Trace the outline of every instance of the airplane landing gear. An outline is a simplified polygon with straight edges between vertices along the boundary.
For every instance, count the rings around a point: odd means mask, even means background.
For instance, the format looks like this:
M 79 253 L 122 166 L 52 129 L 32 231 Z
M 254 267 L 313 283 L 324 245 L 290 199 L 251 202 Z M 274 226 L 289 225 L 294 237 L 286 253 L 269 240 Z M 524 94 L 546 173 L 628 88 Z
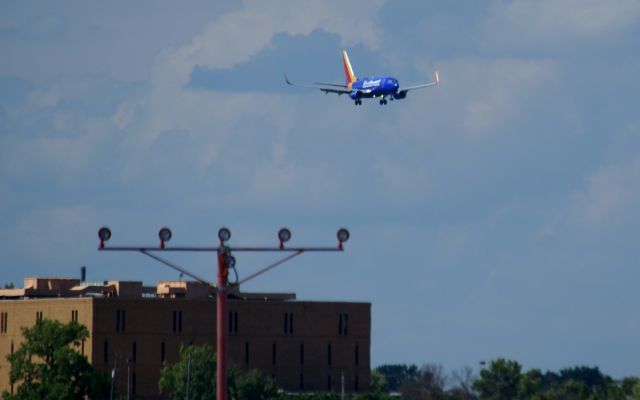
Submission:
M 383 99 L 380 100 L 380 105 L 385 105 L 387 104 L 387 100 Z
M 362 101 L 360 100 L 355 100 L 354 104 L 358 106 L 361 105 L 362 105 Z

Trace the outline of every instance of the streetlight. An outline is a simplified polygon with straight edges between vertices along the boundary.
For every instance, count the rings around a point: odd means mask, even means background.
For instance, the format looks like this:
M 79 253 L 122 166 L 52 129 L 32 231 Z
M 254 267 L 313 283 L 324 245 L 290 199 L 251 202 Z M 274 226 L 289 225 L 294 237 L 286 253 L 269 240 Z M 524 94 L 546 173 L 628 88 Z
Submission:
M 109 240 L 111 236 L 111 232 L 109 228 L 107 227 L 101 227 L 98 232 L 98 236 L 100 240 L 100 249 L 104 249 L 104 243 Z
M 291 238 L 291 231 L 287 228 L 281 228 L 278 233 L 278 237 L 280 242 L 280 249 L 284 249 L 284 243 L 288 242 Z
M 159 235 L 160 243 L 160 248 L 164 249 L 165 245 L 165 242 L 167 242 L 171 239 L 172 235 L 172 233 L 170 229 L 166 227 L 162 227 L 164 228 L 161 228 L 158 235 Z
M 275 247 L 234 247 L 226 245 L 232 236 L 229 228 L 223 227 L 218 230 L 219 245 L 214 247 L 197 247 L 193 246 L 173 247 L 166 247 L 165 243 L 172 239 L 172 231 L 166 227 L 161 228 L 158 233 L 160 247 L 138 246 L 117 246 L 105 247 L 105 243 L 111 238 L 111 230 L 107 227 L 101 227 L 98 233 L 100 241 L 99 250 L 106 251 L 132 251 L 139 252 L 156 260 L 198 281 L 213 287 L 216 294 L 217 324 L 217 366 L 216 383 L 218 400 L 227 400 L 227 330 L 228 318 L 227 303 L 228 291 L 306 252 L 328 252 L 343 251 L 343 245 L 350 237 L 349 231 L 345 228 L 337 230 L 338 247 L 286 247 L 283 245 L 291 239 L 291 231 L 285 227 L 278 231 L 279 246 Z M 186 252 L 216 252 L 218 263 L 217 286 L 191 272 L 153 253 L 161 251 Z M 233 252 L 281 252 L 289 254 L 277 261 L 264 267 L 242 279 L 237 279 L 234 284 L 230 284 L 228 279 L 229 269 L 234 269 L 237 277 L 236 262 Z
M 228 241 L 231 237 L 231 233 L 229 229 L 225 227 L 221 228 L 220 228 L 218 232 L 218 237 L 220 240 L 221 244 L 222 244 Z
M 339 242 L 338 246 L 341 250 L 343 247 L 343 243 L 348 241 L 350 236 L 349 232 L 346 228 L 342 228 L 338 230 L 337 234 L 337 238 Z

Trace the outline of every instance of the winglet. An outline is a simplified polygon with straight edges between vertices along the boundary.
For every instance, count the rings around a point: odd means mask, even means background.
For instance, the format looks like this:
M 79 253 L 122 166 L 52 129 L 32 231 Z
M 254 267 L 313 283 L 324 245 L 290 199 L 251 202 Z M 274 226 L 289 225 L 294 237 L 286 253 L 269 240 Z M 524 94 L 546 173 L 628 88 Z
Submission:
M 286 73 L 285 75 L 284 73 L 284 78 L 286 83 L 289 85 L 293 85 L 289 80 Z
M 439 74 L 437 70 L 435 73 L 435 82 L 437 85 L 440 81 Z

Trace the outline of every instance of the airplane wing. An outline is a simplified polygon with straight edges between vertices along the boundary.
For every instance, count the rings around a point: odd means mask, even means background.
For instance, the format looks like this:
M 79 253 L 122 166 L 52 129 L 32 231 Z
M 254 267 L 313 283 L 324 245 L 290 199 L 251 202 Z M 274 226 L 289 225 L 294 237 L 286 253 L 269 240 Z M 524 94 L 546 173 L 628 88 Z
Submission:
M 344 85 L 333 84 L 321 83 L 311 85 L 294 83 L 289 80 L 286 74 L 284 74 L 285 82 L 289 85 L 301 87 L 312 88 L 320 90 L 325 93 L 335 93 L 339 95 L 345 94 L 349 94 L 351 91 Z
M 438 72 L 436 70 L 434 78 L 434 81 L 428 83 L 411 86 L 398 88 L 398 92 L 405 92 L 405 93 L 411 90 L 429 87 L 434 86 L 438 84 L 440 80 Z

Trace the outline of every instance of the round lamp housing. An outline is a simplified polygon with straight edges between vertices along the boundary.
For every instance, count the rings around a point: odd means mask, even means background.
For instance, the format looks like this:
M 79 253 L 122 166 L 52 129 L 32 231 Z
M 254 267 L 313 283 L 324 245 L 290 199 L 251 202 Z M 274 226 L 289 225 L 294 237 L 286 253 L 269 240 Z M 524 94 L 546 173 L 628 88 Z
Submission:
M 280 242 L 284 243 L 287 242 L 291 239 L 291 231 L 287 228 L 281 228 L 278 233 L 278 237 L 280 241 Z
M 166 242 L 170 240 L 172 237 L 172 232 L 168 227 L 164 227 L 160 229 L 158 235 L 160 239 L 162 242 Z
M 342 243 L 348 241 L 350 236 L 350 235 L 349 231 L 345 228 L 340 228 L 337 233 L 337 237 L 338 241 Z
M 225 242 L 229 240 L 231 237 L 231 233 L 229 229 L 225 227 L 222 228 L 218 230 L 218 238 L 219 238 L 221 242 Z
M 109 228 L 107 227 L 103 227 L 99 229 L 98 236 L 100 240 L 104 242 L 108 241 L 111 237 L 111 232 Z
M 236 263 L 236 260 L 234 256 L 230 255 L 227 255 L 225 259 L 225 263 L 228 269 L 229 268 L 234 268 Z

